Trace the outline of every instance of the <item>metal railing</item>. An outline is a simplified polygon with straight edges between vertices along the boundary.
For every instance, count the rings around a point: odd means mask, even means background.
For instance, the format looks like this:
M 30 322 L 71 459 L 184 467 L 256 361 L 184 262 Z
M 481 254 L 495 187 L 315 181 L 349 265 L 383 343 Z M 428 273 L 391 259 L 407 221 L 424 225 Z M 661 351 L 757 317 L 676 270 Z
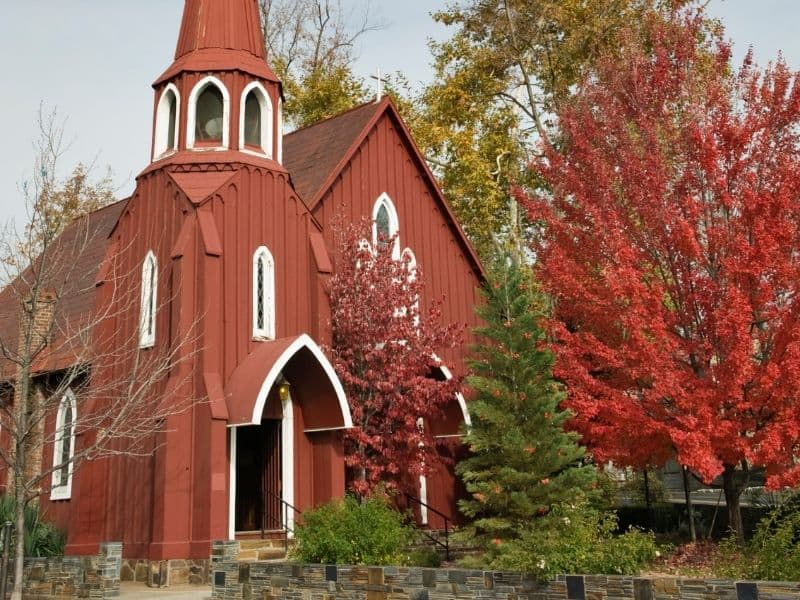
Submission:
M 418 498 L 408 493 L 404 493 L 407 500 L 427 509 L 440 517 L 444 520 L 444 543 L 439 538 L 424 530 L 420 530 L 423 535 L 440 547 L 444 548 L 446 561 L 450 561 L 450 553 L 449 534 L 452 529 L 451 525 L 452 519 L 445 514 Z
M 289 535 L 294 533 L 294 529 L 289 526 L 289 511 L 293 512 L 293 518 L 301 514 L 300 510 L 286 501 L 279 495 L 268 490 L 264 490 L 265 495 L 280 503 L 280 513 L 277 517 L 268 510 L 266 502 L 265 503 L 262 519 L 262 539 L 266 532 L 267 526 L 276 526 L 276 529 L 285 531 L 284 540 L 284 549 L 288 552 Z

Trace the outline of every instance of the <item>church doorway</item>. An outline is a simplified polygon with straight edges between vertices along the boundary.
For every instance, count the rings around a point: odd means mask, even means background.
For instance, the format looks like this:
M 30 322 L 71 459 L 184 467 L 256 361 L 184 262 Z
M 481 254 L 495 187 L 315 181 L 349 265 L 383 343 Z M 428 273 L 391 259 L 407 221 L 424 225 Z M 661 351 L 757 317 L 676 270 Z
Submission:
M 281 504 L 282 490 L 281 421 L 276 419 L 264 419 L 261 425 L 238 428 L 236 439 L 236 453 L 237 457 L 236 472 L 237 489 L 235 513 L 235 530 L 239 532 L 270 531 L 283 529 Z

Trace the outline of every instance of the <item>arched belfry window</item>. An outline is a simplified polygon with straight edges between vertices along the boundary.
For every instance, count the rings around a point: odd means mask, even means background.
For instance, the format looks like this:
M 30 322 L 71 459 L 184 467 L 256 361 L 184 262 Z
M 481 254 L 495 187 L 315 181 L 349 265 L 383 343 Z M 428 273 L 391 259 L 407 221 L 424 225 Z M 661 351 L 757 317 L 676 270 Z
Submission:
M 75 395 L 69 388 L 60 401 L 56 417 L 54 437 L 53 469 L 51 479 L 51 500 L 64 500 L 71 498 L 71 492 L 73 473 L 73 462 L 75 450 L 76 419 L 77 415 Z
M 152 347 L 155 342 L 157 303 L 158 269 L 156 255 L 150 250 L 144 260 L 142 269 L 141 290 L 140 333 L 140 347 L 145 348 Z
M 384 193 L 379 197 L 374 206 L 372 215 L 373 225 L 373 244 L 375 248 L 384 248 L 389 244 L 392 237 L 395 237 L 392 250 L 392 254 L 395 259 L 400 259 L 400 243 L 399 236 L 396 237 L 399 231 L 399 221 L 397 213 L 393 203 L 388 195 Z
M 173 84 L 169 84 L 162 93 L 157 109 L 156 116 L 156 128 L 154 140 L 154 145 L 153 160 L 157 160 L 163 156 L 174 152 L 177 148 L 177 127 L 179 116 L 180 97 L 177 89 Z
M 247 151 L 252 151 L 272 157 L 272 130 L 273 118 L 271 101 L 264 87 L 259 82 L 253 82 L 243 90 L 240 114 L 240 149 Z
M 276 331 L 275 306 L 275 266 L 273 256 L 266 247 L 261 246 L 256 251 L 253 257 L 253 337 L 259 339 L 275 339 Z
M 199 82 L 194 88 L 190 96 L 188 105 L 189 117 L 187 123 L 187 147 L 192 148 L 229 148 L 229 127 L 230 101 L 228 92 L 223 83 L 215 77 L 209 76 Z

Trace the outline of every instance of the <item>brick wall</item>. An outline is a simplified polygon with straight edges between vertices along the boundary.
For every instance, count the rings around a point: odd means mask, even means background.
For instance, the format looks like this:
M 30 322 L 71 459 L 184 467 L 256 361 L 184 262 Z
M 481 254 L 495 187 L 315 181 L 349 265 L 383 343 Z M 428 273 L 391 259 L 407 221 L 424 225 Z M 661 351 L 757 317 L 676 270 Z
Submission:
M 542 585 L 530 577 L 520 573 L 410 567 L 364 567 L 245 562 L 236 560 L 239 542 L 216 542 L 212 548 L 212 568 L 213 600 L 495 600 L 779 600 L 800 599 L 800 583 L 770 582 L 742 582 L 681 578 L 651 578 L 616 576 L 560 576 L 554 581 Z

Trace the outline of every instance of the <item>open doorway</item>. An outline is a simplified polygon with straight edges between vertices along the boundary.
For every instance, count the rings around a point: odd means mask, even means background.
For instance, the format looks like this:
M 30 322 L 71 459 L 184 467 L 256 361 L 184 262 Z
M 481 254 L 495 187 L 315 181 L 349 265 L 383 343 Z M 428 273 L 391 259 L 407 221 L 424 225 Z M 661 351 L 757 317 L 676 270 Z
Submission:
M 270 531 L 282 529 L 281 509 L 282 483 L 281 421 L 276 419 L 264 419 L 261 425 L 238 428 L 236 438 L 236 481 L 235 532 Z

